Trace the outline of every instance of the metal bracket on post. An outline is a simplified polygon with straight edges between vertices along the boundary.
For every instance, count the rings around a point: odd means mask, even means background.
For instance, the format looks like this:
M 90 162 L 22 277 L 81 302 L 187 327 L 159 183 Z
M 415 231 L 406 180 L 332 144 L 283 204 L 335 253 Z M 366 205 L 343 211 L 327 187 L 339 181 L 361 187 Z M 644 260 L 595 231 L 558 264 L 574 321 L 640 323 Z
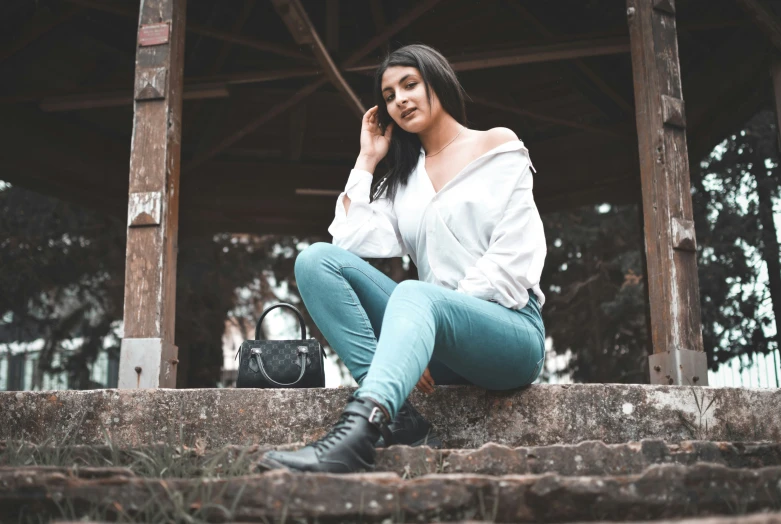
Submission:
M 649 360 L 651 384 L 660 385 L 689 385 L 708 386 L 708 381 L 707 357 L 705 352 L 686 349 L 675 349 L 669 351 L 650 355 Z
M 165 342 L 159 338 L 123 338 L 121 346 L 118 389 L 165 388 L 176 388 L 176 367 L 178 363 L 178 349 L 175 345 Z

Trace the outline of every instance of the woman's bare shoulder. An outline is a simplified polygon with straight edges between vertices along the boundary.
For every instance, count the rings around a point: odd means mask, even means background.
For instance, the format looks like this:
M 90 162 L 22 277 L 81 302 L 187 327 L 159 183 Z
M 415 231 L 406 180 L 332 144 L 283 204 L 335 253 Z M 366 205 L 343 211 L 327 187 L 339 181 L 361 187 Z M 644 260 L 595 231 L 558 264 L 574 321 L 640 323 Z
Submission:
M 503 127 L 497 127 L 484 131 L 479 131 L 479 139 L 482 151 L 489 151 L 508 142 L 519 140 L 517 134 L 510 129 Z

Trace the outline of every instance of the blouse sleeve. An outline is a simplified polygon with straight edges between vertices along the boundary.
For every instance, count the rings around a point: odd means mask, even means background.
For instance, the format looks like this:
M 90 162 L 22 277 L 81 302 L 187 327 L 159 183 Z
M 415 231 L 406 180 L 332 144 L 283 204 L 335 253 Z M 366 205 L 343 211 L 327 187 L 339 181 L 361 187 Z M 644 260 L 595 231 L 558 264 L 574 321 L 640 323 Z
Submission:
M 502 217 L 492 233 L 487 250 L 472 266 L 466 269 L 464 278 L 458 283 L 457 291 L 486 300 L 493 300 L 506 307 L 513 309 L 522 308 L 528 299 L 527 291 L 539 285 L 547 249 L 543 225 L 532 195 L 532 182 L 531 163 L 526 163 L 512 191 Z
M 380 199 L 370 202 L 370 194 L 373 175 L 366 171 L 352 169 L 344 192 L 339 195 L 336 204 L 335 217 L 328 230 L 333 237 L 333 244 L 364 258 L 387 258 L 403 256 L 405 254 L 398 229 L 397 219 L 391 202 L 387 199 Z M 349 213 L 345 211 L 344 200 L 346 194 L 350 199 Z

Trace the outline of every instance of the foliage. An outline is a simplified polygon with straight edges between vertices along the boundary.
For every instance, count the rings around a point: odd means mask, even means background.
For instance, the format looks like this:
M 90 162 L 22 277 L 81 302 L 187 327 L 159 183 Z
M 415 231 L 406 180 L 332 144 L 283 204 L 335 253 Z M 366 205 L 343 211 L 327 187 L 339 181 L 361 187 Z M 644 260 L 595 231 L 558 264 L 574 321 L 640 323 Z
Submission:
M 560 354 L 571 350 L 572 356 L 565 371 L 572 374 L 573 380 L 580 382 L 608 382 L 641 383 L 647 381 L 647 334 L 644 287 L 640 243 L 642 239 L 637 207 L 604 205 L 545 215 L 548 252 L 543 279 L 546 302 L 543 313 L 548 336 L 552 338 L 555 350 Z
M 111 322 L 121 316 L 124 279 L 124 228 L 118 221 L 83 210 L 74 205 L 14 187 L 6 187 L 0 193 L 0 287 L 0 341 L 29 341 L 39 338 L 46 340 L 39 363 L 42 371 L 67 371 L 71 383 L 83 388 L 90 387 L 87 364 L 94 361 L 105 340 L 110 340 Z M 63 351 L 63 342 L 83 337 L 78 359 L 65 359 L 58 370 L 51 365 L 54 352 Z M 109 350 L 118 351 L 116 345 Z
M 704 343 L 709 355 L 709 363 L 713 368 L 737 355 L 758 352 L 767 353 L 771 348 L 771 340 L 764 332 L 775 322 L 769 307 L 771 288 L 760 280 L 763 259 L 772 266 L 771 254 L 775 240 L 775 263 L 777 268 L 778 247 L 776 231 L 769 231 L 771 238 L 763 240 L 760 212 L 765 203 L 758 197 L 760 186 L 778 199 L 780 181 L 777 156 L 775 114 L 765 110 L 747 123 L 743 130 L 724 141 L 702 162 L 692 181 L 695 223 L 699 247 L 698 256 Z M 771 297 L 778 307 L 781 296 Z
M 778 242 L 772 219 L 772 199 L 779 196 L 779 173 L 777 156 L 775 114 L 763 111 L 746 124 L 741 132 L 727 138 L 692 173 L 692 196 L 698 248 L 698 272 L 704 345 L 712 370 L 735 356 L 768 351 L 778 344 L 765 334 L 775 321 L 769 305 L 771 300 L 777 311 L 781 310 L 781 288 L 774 291 L 773 280 L 778 280 L 778 270 L 771 271 L 769 286 L 761 278 L 763 266 L 778 268 Z M 549 301 L 543 310 L 549 335 L 557 353 L 571 352 L 572 356 L 566 370 L 578 382 L 646 382 L 648 342 L 641 245 L 640 219 L 637 206 L 596 206 L 544 216 L 549 249 L 543 281 Z M 771 220 L 762 223 L 763 205 Z
M 68 385 L 74 389 L 97 387 L 89 378 L 89 366 L 107 342 L 114 343 L 108 349 L 116 355 L 119 351 L 118 342 L 112 333 L 122 318 L 124 285 L 125 226 L 122 222 L 56 199 L 6 185 L 0 193 L 0 281 L 0 342 L 46 340 L 38 364 L 40 371 L 68 373 Z M 176 342 L 180 349 L 180 371 L 178 377 L 180 387 L 214 387 L 220 379 L 222 338 L 226 319 L 235 306 L 237 289 L 254 284 L 250 310 L 243 311 L 247 317 L 254 317 L 267 301 L 277 299 L 269 283 L 293 281 L 293 262 L 298 249 L 308 243 L 292 237 L 225 235 L 210 237 L 180 237 L 177 270 L 177 297 Z M 76 351 L 66 351 L 66 345 L 75 338 L 84 341 Z M 66 356 L 54 365 L 56 352 Z M 296 290 L 293 284 L 291 300 L 296 301 Z

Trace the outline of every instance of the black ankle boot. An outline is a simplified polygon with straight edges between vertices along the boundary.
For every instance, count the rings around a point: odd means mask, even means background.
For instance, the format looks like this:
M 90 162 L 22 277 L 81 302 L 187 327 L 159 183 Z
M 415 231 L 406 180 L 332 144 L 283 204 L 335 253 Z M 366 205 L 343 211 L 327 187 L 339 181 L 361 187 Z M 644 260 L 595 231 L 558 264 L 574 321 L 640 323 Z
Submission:
M 301 471 L 335 473 L 347 473 L 374 469 L 376 453 L 373 445 L 381 435 L 392 441 L 393 437 L 387 427 L 387 417 L 383 408 L 371 399 L 351 397 L 339 420 L 329 433 L 316 442 L 294 452 L 270 451 L 264 454 L 257 464 L 259 469 L 271 469 L 286 468 Z
M 441 439 L 433 433 L 432 425 L 406 400 L 388 427 L 396 444 L 400 444 L 410 446 L 428 446 L 434 448 L 441 448 L 442 444 Z M 381 436 L 376 445 L 377 448 L 386 447 L 385 440 Z

